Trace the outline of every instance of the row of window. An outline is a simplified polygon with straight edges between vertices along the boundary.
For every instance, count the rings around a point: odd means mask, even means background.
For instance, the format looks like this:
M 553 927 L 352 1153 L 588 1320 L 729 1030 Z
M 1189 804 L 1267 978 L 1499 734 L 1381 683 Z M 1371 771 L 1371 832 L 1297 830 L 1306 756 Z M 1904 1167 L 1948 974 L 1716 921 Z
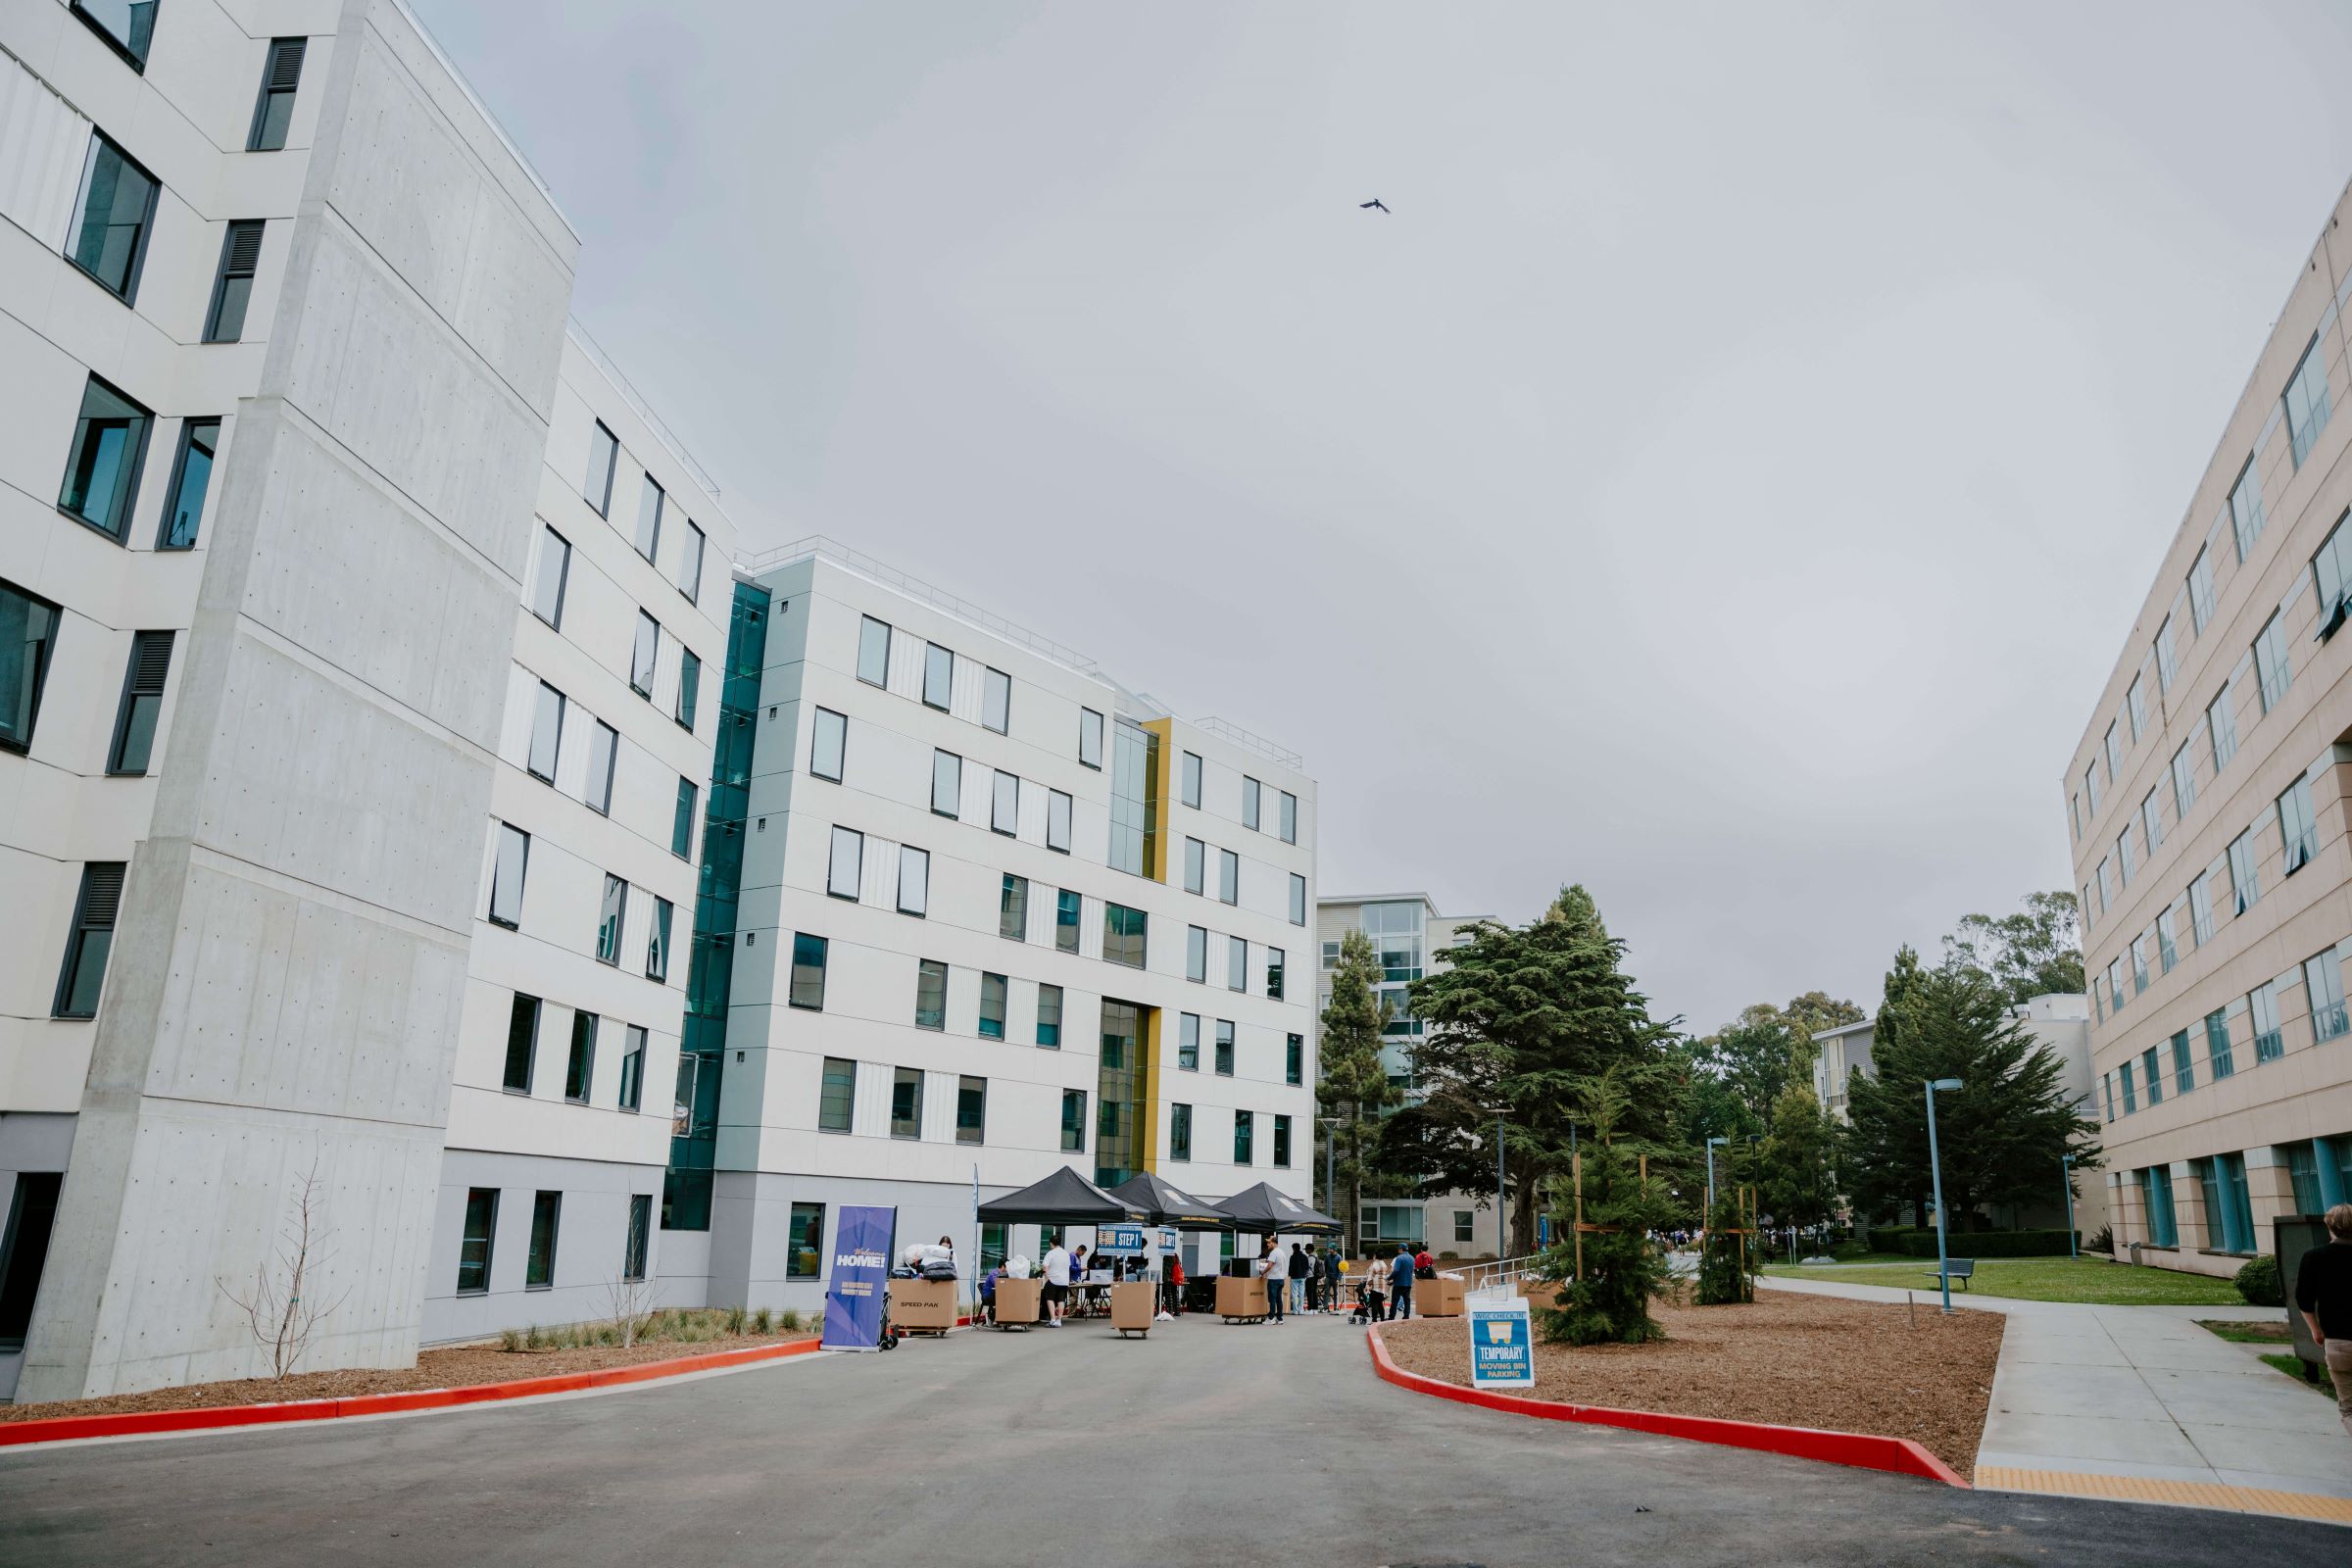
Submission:
M 612 494 L 620 454 L 617 438 L 599 420 L 593 427 L 587 471 L 582 484 L 582 497 L 600 515 L 611 521 Z M 641 473 L 640 501 L 631 538 L 635 550 L 649 564 L 657 564 L 669 508 L 666 490 L 648 470 Z M 673 583 L 690 603 L 698 603 L 707 550 L 706 534 L 691 518 L 679 516 L 678 553 Z M 557 617 L 541 612 L 554 625 Z M 561 584 L 555 589 L 560 607 Z M 543 582 L 548 568 L 542 564 Z
M 551 527 L 543 528 L 542 548 L 529 605 L 532 612 L 554 629 L 561 631 L 571 552 L 567 539 Z M 655 615 L 639 608 L 628 677 L 631 690 L 649 702 L 653 701 L 663 629 Z M 678 725 L 692 734 L 698 718 L 701 659 L 674 632 L 669 640 L 676 645 L 679 670 L 672 716 Z
M 155 415 L 93 372 L 87 379 L 56 505 L 60 512 L 119 544 L 126 544 Z M 183 417 L 166 502 L 159 517 L 154 547 L 160 551 L 187 550 L 196 545 L 220 433 L 220 417 Z
M 263 75 L 249 126 L 246 152 L 283 150 L 307 47 L 307 37 L 294 36 L 270 39 L 265 60 Z M 73 13 L 115 51 L 136 73 L 143 74 L 151 51 L 160 0 L 70 0 Z
M 1186 807 L 1201 809 L 1203 764 L 1200 755 L 1184 752 L 1181 760 L 1180 798 Z M 1243 779 L 1240 818 L 1244 827 L 1253 831 L 1265 831 L 1263 820 L 1263 787 L 1258 779 L 1245 775 Z M 1280 791 L 1278 797 L 1275 832 L 1284 843 L 1298 843 L 1298 799 L 1292 792 Z
M 467 1193 L 458 1263 L 456 1294 L 462 1296 L 485 1295 L 492 1289 L 492 1262 L 502 1194 L 498 1188 L 472 1188 Z M 523 1286 L 528 1291 L 554 1287 L 561 1226 L 564 1193 L 538 1190 L 533 1196 Z M 647 1276 L 652 1229 L 652 1194 L 634 1194 L 629 1197 L 628 1217 L 618 1277 L 627 1282 L 643 1281 Z M 612 1278 L 597 1268 L 584 1271 L 577 1284 L 605 1284 Z
M 127 306 L 134 306 L 161 192 L 161 182 L 101 130 L 93 129 L 85 158 L 65 257 L 93 281 Z M 252 294 L 267 220 L 255 219 L 227 221 L 199 341 L 207 344 L 239 342 Z
M 525 765 L 531 776 L 555 787 L 571 704 L 565 695 L 543 680 L 537 693 Z M 590 749 L 581 801 L 600 814 L 610 815 L 612 791 L 617 763 L 617 731 L 591 715 Z M 691 861 L 694 825 L 700 788 L 690 779 L 680 775 L 675 792 L 670 846 L 673 855 Z
M 932 813 L 959 821 L 963 758 L 944 750 L 935 750 L 931 799 Z M 1022 781 L 1017 775 L 999 769 L 993 771 L 989 827 L 993 833 L 1017 838 Z M 1049 850 L 1066 855 L 1071 851 L 1073 797 L 1049 788 L 1045 843 Z M 818 729 L 823 731 L 827 719 L 841 717 L 820 709 Z
M 0 751 L 25 753 L 31 744 L 46 678 L 55 658 L 62 617 L 60 606 L 0 579 Z M 105 765 L 109 776 L 139 777 L 149 772 L 162 703 L 171 667 L 176 634 L 169 629 L 133 633 Z
M 526 1097 L 533 1094 L 541 1020 L 545 1005 L 542 999 L 517 992 L 513 999 L 501 1088 Z M 591 1104 L 596 1054 L 602 1022 L 600 1015 L 575 1008 L 565 1060 L 562 1098 L 569 1103 Z M 642 1026 L 626 1024 L 615 1108 L 635 1113 L 641 1109 L 649 1030 Z
M 2091 985 L 2094 1009 L 2101 1020 L 2124 1009 L 2129 999 L 2145 991 L 2150 983 L 2149 959 L 2151 947 L 2162 974 L 2170 973 L 2180 957 L 2180 913 L 2187 912 L 2191 951 L 2212 941 L 2218 928 L 2216 874 L 2227 872 L 2230 917 L 2247 912 L 2261 898 L 2256 830 L 2250 827 L 2230 842 L 2219 866 L 2208 866 L 2107 965 L 2103 985 L 2095 974 Z M 2290 876 L 2309 863 L 2318 850 L 2318 831 L 2309 774 L 2295 780 L 2276 801 L 2272 817 L 2279 830 L 2281 876 Z M 2132 985 L 2126 993 L 2127 965 Z
M 495 924 L 519 930 L 532 836 L 510 823 L 500 822 L 487 916 Z M 620 958 L 620 946 L 629 889 L 626 881 L 607 873 L 600 907 L 596 954 L 600 961 L 616 965 Z M 672 902 L 656 896 L 649 927 L 644 976 L 658 982 L 665 981 L 674 914 Z
M 1247 992 L 1250 988 L 1250 943 L 1241 936 L 1225 936 L 1225 986 L 1233 992 Z M 1186 979 L 1206 985 L 1212 934 L 1202 927 L 1187 927 Z M 1287 950 L 1266 947 L 1265 995 L 1278 1000 L 1285 996 L 1287 984 Z
M 2106 1121 L 2137 1112 L 2143 1100 L 2150 1109 L 2163 1102 L 2168 1091 L 2176 1097 L 2191 1093 L 2197 1083 L 2190 1029 L 2182 1029 L 2101 1077 Z M 2249 1021 L 2256 1065 L 2278 1059 L 2284 1052 L 2279 1004 L 2282 987 L 2294 983 L 2296 970 L 2260 984 L 2242 1000 L 2207 1013 L 2201 1023 L 2208 1081 L 2219 1081 L 2235 1073 L 2231 1019 L 2241 1012 Z M 2352 1033 L 2352 1015 L 2347 1012 L 2338 949 L 2330 948 L 2300 964 L 2314 1045 Z

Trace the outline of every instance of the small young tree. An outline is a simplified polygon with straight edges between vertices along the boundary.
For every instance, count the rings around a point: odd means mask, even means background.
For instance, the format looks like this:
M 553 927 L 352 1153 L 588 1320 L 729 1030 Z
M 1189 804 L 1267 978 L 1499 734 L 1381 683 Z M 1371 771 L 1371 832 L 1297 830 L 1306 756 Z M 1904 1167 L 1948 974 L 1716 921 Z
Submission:
M 1374 989 L 1383 972 L 1369 940 L 1360 929 L 1346 932 L 1333 977 L 1330 1001 L 1322 1015 L 1318 1102 L 1322 1114 L 1339 1120 L 1334 1177 L 1339 1189 L 1348 1195 L 1344 1209 L 1337 1192 L 1324 1194 L 1330 1211 L 1354 1233 L 1373 1149 L 1381 1137 L 1380 1111 L 1402 1102 L 1402 1093 L 1390 1082 L 1381 1054 L 1384 1032 L 1392 1011 Z
M 1695 1299 L 1700 1304 L 1731 1304 L 1753 1301 L 1753 1287 L 1747 1246 L 1750 1238 L 1740 1233 L 1749 1226 L 1740 1199 L 1740 1189 L 1730 1181 L 1727 1169 L 1727 1180 L 1719 1184 L 1708 1221 L 1708 1228 L 1696 1285 Z
M 1572 1179 L 1555 1183 L 1554 1232 L 1562 1239 L 1541 1254 L 1537 1277 L 1556 1286 L 1551 1304 L 1534 1308 L 1539 1330 L 1547 1342 L 1576 1345 L 1646 1343 L 1664 1338 L 1664 1330 L 1649 1314 L 1649 1302 L 1668 1289 L 1667 1265 L 1648 1234 L 1671 1223 L 1673 1211 L 1663 1177 L 1642 1178 L 1641 1160 L 1648 1146 L 1625 1134 L 1628 1072 L 1612 1066 L 1583 1096 L 1583 1112 L 1592 1135 L 1582 1143 L 1585 1221 L 1597 1229 L 1583 1235 L 1581 1278 L 1577 1276 L 1577 1212 Z
M 225 1279 L 216 1277 L 216 1285 L 246 1316 L 254 1340 L 270 1357 L 272 1378 L 282 1380 L 295 1370 L 320 1323 L 348 1295 L 348 1290 L 324 1301 L 310 1294 L 315 1279 L 332 1255 L 327 1244 L 331 1238 L 317 1160 L 296 1184 L 291 1196 L 292 1211 L 271 1257 L 257 1266 L 254 1283 L 244 1292 L 231 1289 Z
M 633 1280 L 617 1275 L 609 1285 L 607 1291 L 611 1317 L 623 1348 L 632 1348 L 638 1334 L 645 1328 L 651 1304 L 652 1294 L 649 1282 L 642 1278 Z

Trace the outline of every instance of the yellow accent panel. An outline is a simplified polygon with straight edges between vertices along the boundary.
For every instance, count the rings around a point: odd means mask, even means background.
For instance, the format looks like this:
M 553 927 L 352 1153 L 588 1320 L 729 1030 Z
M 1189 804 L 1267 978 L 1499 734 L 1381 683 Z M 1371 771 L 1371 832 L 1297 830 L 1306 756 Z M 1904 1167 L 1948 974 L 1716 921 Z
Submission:
M 1160 1154 L 1157 1127 L 1157 1111 L 1159 1101 L 1158 1079 L 1162 1010 L 1157 1007 L 1145 1007 L 1142 1037 L 1143 1061 L 1139 1075 L 1142 1086 L 1142 1096 L 1138 1110 L 1140 1169 L 1156 1173 Z
M 2352 1525 L 2352 1498 L 2210 1483 L 2187 1482 L 1995 1466 L 1978 1466 L 1973 1483 L 1981 1490 L 1996 1490 L 2177 1505 L 2307 1519 Z
M 1162 718 L 1144 722 L 1141 727 L 1158 740 L 1156 764 L 1149 787 L 1148 819 L 1155 830 L 1147 836 L 1147 872 L 1152 879 L 1165 883 L 1168 879 L 1167 871 L 1169 829 L 1167 803 L 1172 799 L 1171 770 L 1174 750 L 1171 719 Z

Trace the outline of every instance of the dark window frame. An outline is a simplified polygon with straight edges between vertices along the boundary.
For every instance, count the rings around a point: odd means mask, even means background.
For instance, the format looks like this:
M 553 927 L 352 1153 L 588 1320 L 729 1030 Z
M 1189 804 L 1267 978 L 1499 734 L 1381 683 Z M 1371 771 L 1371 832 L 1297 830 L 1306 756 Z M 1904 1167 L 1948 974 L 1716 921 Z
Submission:
M 248 153 L 284 150 L 307 50 L 308 38 L 300 35 L 271 38 L 265 54 L 264 69 L 245 148 Z M 284 121 L 272 127 L 270 113 L 281 96 L 285 103 Z M 273 133 L 277 139 L 270 141 L 264 139 Z
M 553 1290 L 559 1247 L 563 1195 L 561 1191 L 535 1190 L 531 1225 L 526 1251 L 524 1289 L 529 1292 Z M 542 1232 L 543 1219 L 545 1226 L 544 1238 Z
M 512 994 L 508 1034 L 501 1082 L 502 1092 L 529 1098 L 535 1079 L 536 1050 L 546 1004 L 544 999 L 517 991 Z M 517 1036 L 527 1004 L 528 1020 L 527 1039 L 520 1041 L 520 1081 L 516 1082 Z
M 95 1018 L 99 1006 L 95 998 L 87 1011 L 68 1010 L 69 1002 L 77 990 L 81 969 L 88 960 L 88 938 L 101 932 L 106 934 L 106 953 L 98 958 L 100 996 L 111 955 L 113 933 L 119 928 L 121 904 L 128 862 L 84 862 L 53 1004 L 52 1018 L 78 1020 Z M 103 924 L 95 923 L 94 902 L 105 906 Z
M 209 502 L 213 469 L 218 466 L 223 419 L 220 416 L 190 416 L 183 417 L 155 545 L 157 553 L 193 550 L 199 541 L 205 509 Z M 204 454 L 206 465 L 205 490 L 184 542 L 174 542 L 174 516 L 186 481 L 187 466 L 198 431 L 209 428 L 212 442 Z
M 143 777 L 149 774 L 175 641 L 175 632 L 168 629 L 134 631 L 111 740 L 106 770 L 109 777 Z M 155 718 L 148 726 L 137 767 L 126 766 L 134 704 L 143 698 L 153 700 Z M 141 690 L 150 664 L 161 665 L 153 671 L 152 690 Z M 147 651 L 156 646 L 155 639 L 161 639 L 161 656 L 150 656 Z
M 47 676 L 55 662 L 57 646 L 63 623 L 62 606 L 4 579 L 0 579 L 0 588 L 46 613 L 48 630 L 37 646 L 39 651 L 31 674 L 31 690 L 26 705 L 25 732 L 22 740 L 0 736 L 0 751 L 23 755 L 28 753 L 35 733 Z
M 77 186 L 65 258 L 75 270 L 127 308 L 134 308 L 156 220 L 162 182 L 111 136 L 93 125 L 91 146 L 85 153 L 83 168 Z M 111 149 L 121 162 L 149 182 L 149 192 L 126 270 L 123 289 L 118 291 L 74 254 L 84 220 L 89 185 L 93 177 L 99 142 Z
M 75 439 L 70 443 L 67 468 L 57 497 L 56 511 L 122 548 L 128 548 L 128 535 L 135 511 L 148 449 L 157 417 L 152 411 L 104 377 L 90 371 L 85 381 L 82 406 L 86 408 L 89 390 L 96 386 L 138 412 L 138 434 L 123 459 L 124 488 L 109 513 L 118 522 L 111 530 L 66 503 L 76 470 L 82 466 L 83 427 L 91 416 L 77 411 L 75 421 Z
M 649 1193 L 630 1194 L 624 1241 L 624 1254 L 620 1276 L 624 1282 L 641 1282 L 647 1277 L 650 1255 L 653 1195 Z
M 153 49 L 152 31 L 154 16 L 160 16 L 160 8 L 150 19 L 150 32 L 146 47 L 147 53 L 136 52 L 129 41 L 117 37 L 109 26 L 78 0 L 72 0 L 70 11 L 139 75 L 143 75 L 148 53 Z
M 491 1286 L 501 1191 L 495 1188 L 469 1188 L 462 1215 L 458 1279 L 455 1294 L 461 1297 L 488 1295 Z M 474 1217 L 477 1206 L 483 1211 L 483 1221 L 479 1242 L 481 1252 L 477 1283 L 469 1287 L 466 1283 L 467 1266 L 466 1258 L 466 1249 L 475 1244 Z
M 240 342 L 258 275 L 258 267 L 267 230 L 266 219 L 231 220 L 225 224 L 223 240 L 201 341 L 209 345 Z M 242 297 L 235 301 L 233 323 L 228 320 L 231 285 L 240 282 L 247 285 Z
M 612 488 L 618 465 L 619 445 L 617 438 L 601 420 L 594 420 L 591 441 L 591 475 L 583 475 L 582 499 L 609 522 Z M 605 467 L 602 499 L 590 496 L 585 487 L 586 480 L 593 474 L 601 437 Z
M 587 1104 L 592 1102 L 596 1049 L 601 1025 L 600 1014 L 575 1007 L 570 1038 L 567 1044 L 564 1099 L 568 1103 Z

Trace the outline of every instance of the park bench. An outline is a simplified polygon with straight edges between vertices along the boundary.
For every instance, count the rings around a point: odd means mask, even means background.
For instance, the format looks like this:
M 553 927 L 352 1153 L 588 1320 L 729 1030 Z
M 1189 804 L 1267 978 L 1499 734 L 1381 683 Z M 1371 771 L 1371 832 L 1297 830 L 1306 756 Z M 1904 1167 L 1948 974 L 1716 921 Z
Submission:
M 1968 1282 L 1973 1276 L 1976 1260 L 1972 1258 L 1951 1258 L 1947 1260 L 1948 1275 L 1951 1280 L 1959 1282 L 1964 1291 L 1968 1289 Z M 1936 1271 L 1927 1271 L 1929 1279 L 1940 1280 L 1943 1276 Z

